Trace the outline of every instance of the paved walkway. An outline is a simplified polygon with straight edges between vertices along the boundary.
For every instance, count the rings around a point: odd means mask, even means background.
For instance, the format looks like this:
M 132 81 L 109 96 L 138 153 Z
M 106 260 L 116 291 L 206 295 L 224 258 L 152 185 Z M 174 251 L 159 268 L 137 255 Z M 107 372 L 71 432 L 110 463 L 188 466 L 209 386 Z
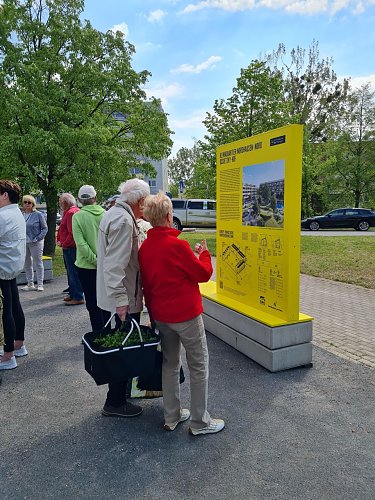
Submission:
M 313 343 L 341 357 L 360 363 L 375 369 L 375 324 L 374 320 L 375 290 L 305 275 L 301 275 L 300 302 L 301 311 L 314 317 L 313 328 Z
M 26 343 L 30 355 L 18 359 L 18 369 L 4 372 L 0 392 L 0 425 L 2 430 L 0 453 L 0 500 L 36 499 L 41 500 L 91 500 L 99 498 L 105 500 L 229 500 L 336 500 L 340 499 L 373 500 L 375 488 L 375 399 L 373 370 L 353 360 L 344 359 L 315 345 L 313 352 L 313 367 L 271 373 L 215 337 L 208 334 L 210 359 L 209 408 L 212 416 L 226 419 L 226 427 L 219 435 L 194 437 L 187 434 L 188 423 L 181 424 L 173 433 L 163 430 L 163 403 L 161 399 L 142 400 L 143 416 L 131 419 L 114 419 L 102 417 L 100 413 L 106 394 L 106 386 L 97 386 L 84 370 L 81 335 L 90 329 L 85 306 L 65 307 L 61 292 L 66 286 L 66 279 L 61 277 L 45 285 L 45 293 L 25 292 L 21 296 L 26 318 Z M 332 317 L 332 336 L 343 329 L 332 305 L 333 299 L 346 310 L 349 326 L 360 320 L 350 315 L 350 305 L 345 302 L 339 290 L 347 286 L 303 277 L 303 310 L 315 315 L 315 342 L 328 329 L 325 322 L 327 313 Z M 189 405 L 189 374 L 186 368 L 187 382 L 181 385 L 182 406 Z M 320 294 L 327 299 L 315 303 Z M 355 287 L 355 294 L 363 291 Z
M 371 368 L 375 368 L 375 318 L 374 314 L 375 300 L 375 290 L 305 275 L 301 275 L 300 288 L 300 311 L 314 317 L 313 328 L 313 344 L 325 349 L 339 356 L 361 364 Z M 213 258 L 214 269 L 216 269 L 216 259 Z M 213 279 L 217 279 L 214 271 Z

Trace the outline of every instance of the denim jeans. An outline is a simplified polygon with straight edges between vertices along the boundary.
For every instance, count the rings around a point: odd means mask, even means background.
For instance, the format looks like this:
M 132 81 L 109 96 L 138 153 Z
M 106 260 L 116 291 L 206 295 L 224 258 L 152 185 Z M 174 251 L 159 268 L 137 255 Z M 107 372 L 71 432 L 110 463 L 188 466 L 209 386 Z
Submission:
M 84 296 L 82 288 L 75 263 L 76 257 L 76 248 L 69 248 L 63 249 L 63 253 L 67 271 L 68 282 L 69 290 L 69 296 L 74 300 L 82 300 Z
M 96 280 L 97 270 L 95 269 L 88 269 L 76 267 L 80 280 L 84 294 L 86 303 L 86 308 L 89 314 L 91 326 L 93 332 L 100 332 L 111 316 L 111 312 L 103 310 L 97 306 Z

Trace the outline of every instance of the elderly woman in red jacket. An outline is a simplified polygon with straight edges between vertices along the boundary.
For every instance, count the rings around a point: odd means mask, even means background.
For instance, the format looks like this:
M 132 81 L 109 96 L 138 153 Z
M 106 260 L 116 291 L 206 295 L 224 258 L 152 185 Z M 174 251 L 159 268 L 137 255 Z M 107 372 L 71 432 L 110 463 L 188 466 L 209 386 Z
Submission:
M 186 241 L 177 239 L 180 232 L 172 227 L 173 218 L 171 200 L 165 195 L 161 193 L 146 197 L 144 205 L 144 217 L 154 226 L 147 232 L 147 238 L 139 249 L 139 260 L 146 304 L 151 318 L 155 323 L 160 332 L 163 360 L 162 379 L 165 423 L 164 428 L 172 432 L 180 422 L 190 419 L 189 432 L 194 435 L 216 433 L 224 429 L 224 420 L 211 418 L 207 410 L 208 390 L 208 352 L 205 331 L 202 318 L 203 306 L 198 283 L 208 281 L 213 273 L 210 254 L 204 241 L 196 246 L 197 258 Z M 190 374 L 191 411 L 181 408 L 179 377 L 181 343 L 184 347 Z

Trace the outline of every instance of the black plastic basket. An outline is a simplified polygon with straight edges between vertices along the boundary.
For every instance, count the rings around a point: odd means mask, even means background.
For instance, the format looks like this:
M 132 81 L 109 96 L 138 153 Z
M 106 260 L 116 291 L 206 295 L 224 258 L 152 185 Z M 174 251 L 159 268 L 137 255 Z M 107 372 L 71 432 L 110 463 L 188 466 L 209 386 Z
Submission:
M 126 325 L 131 325 L 130 330 L 125 338 L 124 343 L 132 335 L 138 335 L 139 339 L 139 343 L 128 347 L 108 348 L 103 347 L 95 343 L 96 339 L 113 333 L 119 329 L 114 329 L 109 331 L 100 333 L 92 332 L 85 334 L 82 339 L 84 346 L 84 363 L 85 369 L 92 377 L 98 385 L 106 384 L 110 382 L 120 382 L 136 376 L 148 376 L 153 372 L 157 361 L 157 351 L 160 341 L 157 334 L 147 326 L 139 325 L 132 317 L 131 322 L 126 322 Z M 156 340 L 148 342 L 143 342 L 142 331 L 149 334 L 152 333 Z

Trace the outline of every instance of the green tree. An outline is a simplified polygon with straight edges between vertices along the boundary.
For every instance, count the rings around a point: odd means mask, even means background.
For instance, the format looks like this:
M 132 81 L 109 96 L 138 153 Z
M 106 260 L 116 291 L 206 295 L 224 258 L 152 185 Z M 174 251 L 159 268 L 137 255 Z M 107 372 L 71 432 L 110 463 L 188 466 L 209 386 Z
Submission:
M 359 89 L 351 92 L 346 112 L 341 121 L 342 128 L 337 145 L 336 162 L 330 176 L 336 180 L 335 184 L 337 189 L 344 195 L 350 193 L 350 201 L 357 208 L 364 202 L 372 200 L 375 189 L 375 91 L 370 89 L 370 84 L 366 84 Z
M 270 187 L 268 183 L 263 183 L 259 185 L 259 187 L 258 192 L 261 199 L 261 204 L 263 205 L 267 205 L 270 203 L 271 197 L 271 192 Z
M 186 189 L 188 189 L 190 180 L 193 174 L 194 165 L 200 158 L 202 154 L 200 148 L 196 142 L 192 148 L 183 147 L 178 150 L 176 156 L 169 160 L 168 162 L 169 189 L 174 197 L 179 193 L 179 182 L 183 180 Z
M 188 187 L 185 193 L 185 198 L 216 198 L 216 175 L 213 175 L 212 166 L 204 159 L 202 158 L 197 160 L 193 167 L 193 171 L 191 176 L 189 180 Z
M 347 100 L 348 80 L 339 82 L 333 68 L 333 58 L 320 58 L 319 45 L 315 39 L 307 50 L 298 46 L 287 55 L 285 44 L 280 44 L 277 50 L 272 53 L 268 58 L 269 63 L 274 65 L 274 70 L 279 70 L 283 77 L 285 97 L 289 104 L 291 122 L 305 125 L 310 142 L 326 141 L 335 134 L 335 124 L 342 111 L 342 104 Z
M 241 69 L 239 78 L 231 96 L 225 100 L 221 99 L 215 100 L 212 113 L 208 113 L 204 122 L 208 132 L 201 146 L 206 158 L 214 168 L 216 161 L 215 153 L 217 146 L 247 137 L 284 125 L 287 120 L 288 107 L 284 99 L 284 93 L 282 75 L 278 69 L 272 70 L 265 61 L 254 60 L 247 68 Z
M 289 103 L 290 114 L 289 123 L 304 124 L 303 176 L 302 185 L 302 212 L 306 217 L 321 209 L 321 185 L 324 168 L 319 159 L 317 153 L 322 153 L 322 149 L 314 147 L 318 144 L 327 142 L 337 137 L 337 125 L 343 112 L 348 95 L 348 81 L 339 82 L 333 68 L 333 58 L 320 58 L 318 42 L 313 41 L 308 50 L 298 47 L 287 54 L 284 44 L 280 44 L 277 50 L 267 58 L 270 63 L 283 74 L 285 100 Z
M 146 101 L 143 87 L 150 75 L 147 71 L 136 72 L 130 63 L 135 49 L 120 32 L 103 33 L 94 29 L 88 21 L 82 22 L 80 18 L 84 5 L 83 0 L 3 0 L 0 15 L 0 96 L 2 104 L 0 111 L 0 159 L 4 175 L 16 178 L 24 185 L 30 183 L 43 192 L 47 204 L 49 232 L 46 239 L 45 254 L 53 254 L 55 245 L 54 238 L 58 193 L 64 191 L 76 192 L 80 184 L 92 183 L 100 190 L 108 191 L 108 186 L 114 187 L 127 178 L 132 167 L 140 167 L 145 173 L 152 172 L 152 167 L 144 158 L 160 159 L 168 155 L 172 143 L 166 117 L 157 99 Z

